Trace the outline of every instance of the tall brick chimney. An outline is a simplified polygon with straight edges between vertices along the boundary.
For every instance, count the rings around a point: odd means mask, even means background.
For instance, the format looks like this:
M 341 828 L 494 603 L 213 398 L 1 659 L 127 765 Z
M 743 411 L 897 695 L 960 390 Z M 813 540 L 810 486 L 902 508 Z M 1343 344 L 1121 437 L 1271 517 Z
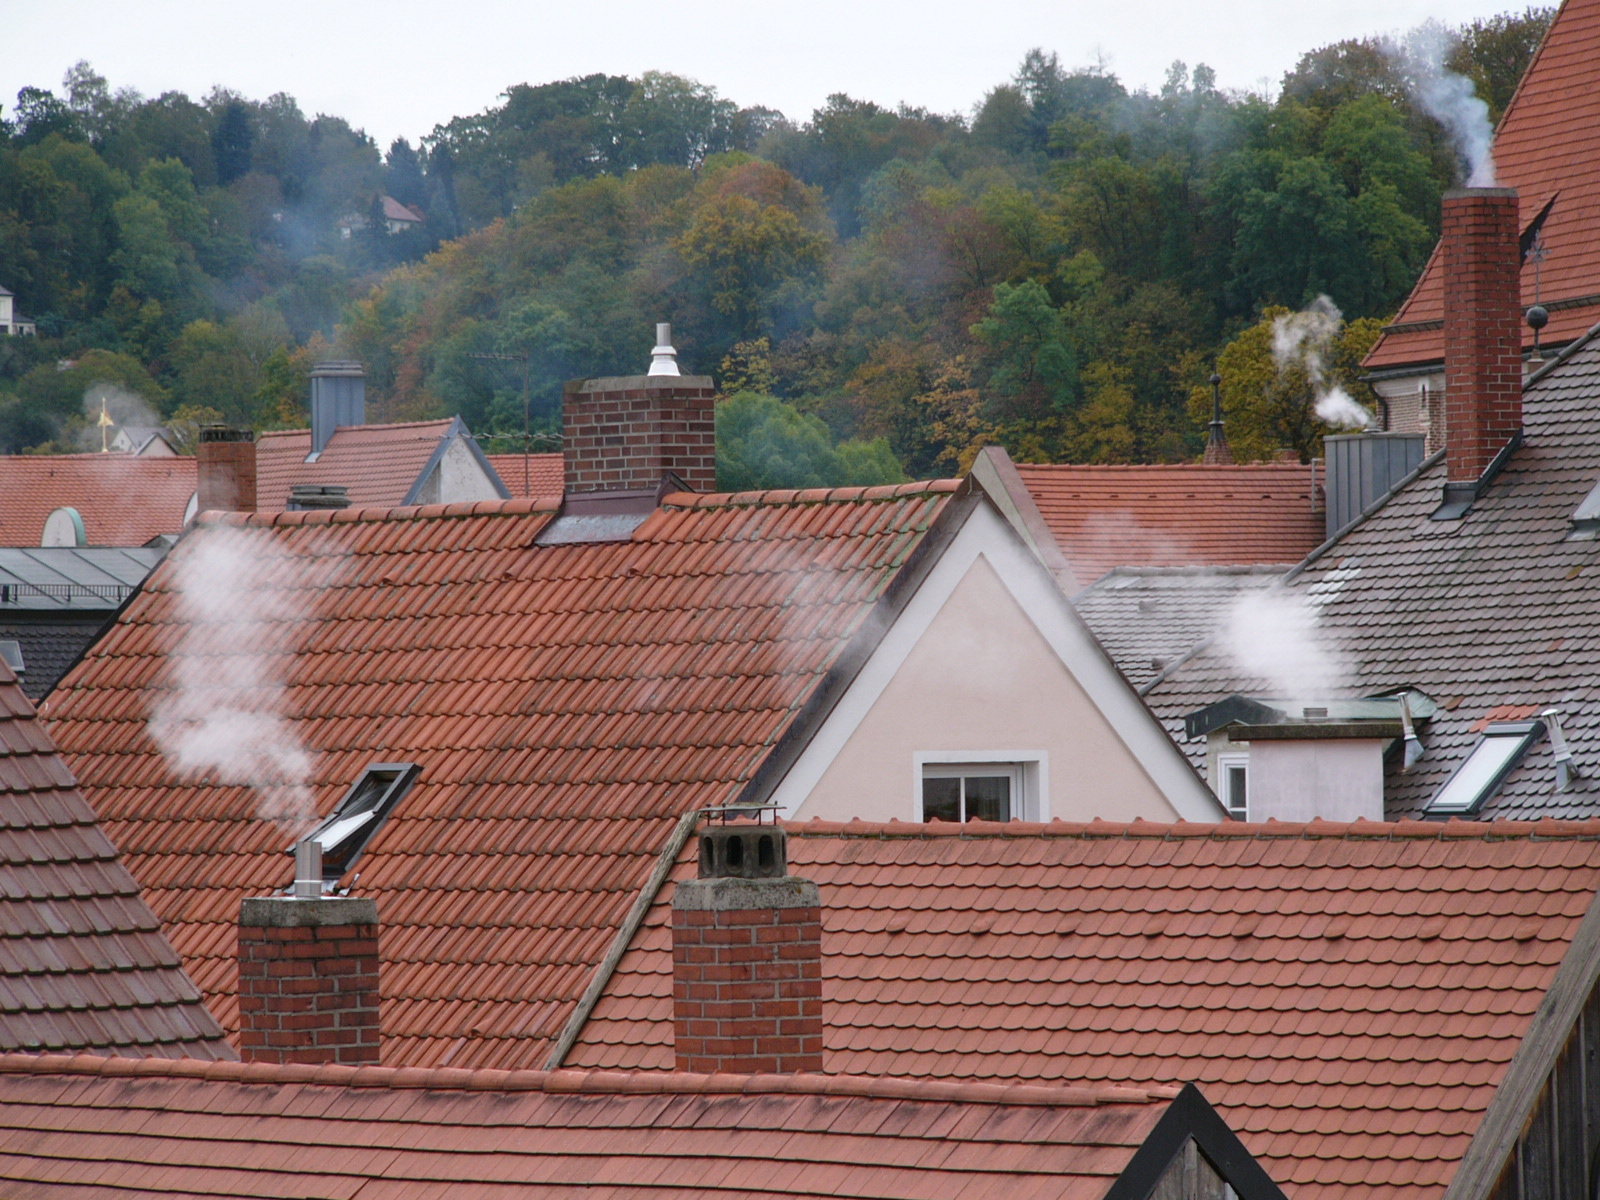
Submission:
M 197 471 L 197 510 L 255 512 L 257 507 L 257 478 L 256 451 L 253 431 L 220 426 L 205 426 L 200 431 L 196 449 Z
M 673 902 L 675 1066 L 686 1072 L 775 1073 L 822 1071 L 821 931 L 820 900 L 816 884 L 787 874 L 785 831 L 774 824 L 711 824 L 701 831 L 699 878 L 677 885 Z
M 668 325 L 661 325 L 649 375 L 571 381 L 564 387 L 563 444 L 567 497 L 600 495 L 654 495 L 665 475 L 670 472 L 692 491 L 715 491 L 715 454 L 714 385 L 710 377 L 678 375 Z
M 1445 323 L 1445 360 L 1444 437 L 1448 470 L 1446 502 L 1471 504 L 1480 481 L 1497 456 L 1519 435 L 1522 422 L 1523 361 L 1521 352 L 1520 229 L 1517 191 L 1506 188 L 1471 188 L 1448 191 L 1444 195 L 1441 244 L 1444 257 Z
M 297 849 L 297 877 L 294 895 L 243 899 L 238 932 L 238 994 L 241 1056 L 246 1062 L 376 1064 L 380 1061 L 378 913 L 374 899 L 322 896 L 320 846 L 312 859 L 303 843 Z

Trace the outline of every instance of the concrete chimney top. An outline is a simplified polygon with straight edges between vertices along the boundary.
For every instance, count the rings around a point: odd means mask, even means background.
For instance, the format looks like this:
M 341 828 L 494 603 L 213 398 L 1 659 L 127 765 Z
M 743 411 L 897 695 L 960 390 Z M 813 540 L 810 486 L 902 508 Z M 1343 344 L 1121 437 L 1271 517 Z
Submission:
M 652 360 L 647 375 L 652 376 L 679 376 L 680 372 L 676 357 L 676 352 L 671 341 L 671 323 L 657 323 L 656 328 L 656 344 L 652 352 Z

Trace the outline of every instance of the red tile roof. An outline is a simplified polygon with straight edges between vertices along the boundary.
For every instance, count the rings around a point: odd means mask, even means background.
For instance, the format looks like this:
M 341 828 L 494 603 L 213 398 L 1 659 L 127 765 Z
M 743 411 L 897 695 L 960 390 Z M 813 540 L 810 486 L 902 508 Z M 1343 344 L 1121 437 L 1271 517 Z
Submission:
M 1273 1178 L 1292 1194 L 1367 1200 L 1402 1195 L 1420 1200 L 1442 1194 L 1600 884 L 1600 821 L 1582 823 L 1222 825 L 788 825 L 790 872 L 817 882 L 823 901 L 825 1070 L 949 1080 L 1130 1085 L 1194 1081 Z M 564 1065 L 613 1069 L 671 1068 L 669 887 L 665 887 Z M 675 876 L 694 874 L 687 856 Z
M 349 489 L 350 505 L 386 507 L 403 504 L 443 439 L 456 422 L 454 418 L 426 422 L 340 427 L 314 463 L 305 462 L 312 446 L 310 430 L 277 431 L 260 434 L 257 441 L 257 478 L 258 512 L 284 513 L 293 485 L 343 486 Z
M 0 456 L 0 546 L 38 546 L 48 514 L 62 506 L 76 507 L 84 522 L 90 546 L 139 546 L 159 535 L 181 533 L 188 504 L 196 489 L 195 459 L 188 457 L 146 457 L 106 454 Z
M 1017 1200 L 1099 1200 L 1173 1105 L 1176 1089 L 994 1088 L 807 1076 L 667 1076 L 321 1067 L 121 1063 L 109 1060 L 0 1056 L 0 1176 L 34 1195 L 59 1187 L 78 1197 L 165 1193 L 253 1196 L 359 1196 L 417 1200 L 454 1195 L 625 1198 L 836 1196 L 946 1200 L 1004 1194 Z
M 1290 462 L 1228 466 L 1178 465 L 1099 466 L 1018 463 L 1016 469 L 1083 587 L 1116 567 L 1231 565 L 1297 563 L 1325 539 L 1324 516 L 1312 503 L 1313 467 Z
M 130 875 L 123 866 L 8 668 L 0 663 L 0 1049 L 38 1051 L 80 1050 L 104 1054 L 232 1058 L 232 1053 Z
M 200 547 L 240 526 L 261 533 L 306 571 L 281 566 L 265 585 L 311 606 L 288 641 L 264 648 L 287 681 L 287 714 L 314 754 L 313 789 L 324 814 L 372 761 L 416 761 L 423 776 L 359 861 L 359 893 L 377 898 L 382 922 L 384 1062 L 405 1065 L 540 1066 L 682 813 L 729 800 L 754 772 L 958 487 L 952 481 L 868 489 L 671 498 L 624 542 L 534 546 L 552 511 L 528 499 L 410 509 L 231 516 L 190 533 L 48 703 L 52 731 L 220 1020 L 234 1025 L 234 927 L 241 897 L 288 884 L 287 835 L 255 816 L 249 790 L 172 774 L 145 726 L 176 646 L 174 576 Z
M 1554 196 L 1555 202 L 1541 230 L 1548 255 L 1539 270 L 1538 298 L 1550 311 L 1550 321 L 1541 338 L 1546 346 L 1569 342 L 1600 320 L 1600 89 L 1594 86 L 1595 62 L 1600 56 L 1600 0 L 1566 0 L 1496 131 L 1493 149 L 1499 184 L 1519 189 L 1522 226 L 1527 228 Z M 1414 290 L 1395 318 L 1395 325 L 1423 327 L 1392 330 L 1380 340 L 1363 365 L 1373 369 L 1443 361 L 1443 264 L 1436 248 Z M 1523 304 L 1535 304 L 1536 263 L 1528 260 L 1521 271 Z M 1523 325 L 1524 345 L 1531 349 L 1534 333 Z
M 530 454 L 490 454 L 486 455 L 512 496 L 558 499 L 563 495 L 565 482 L 563 453 L 558 452 Z

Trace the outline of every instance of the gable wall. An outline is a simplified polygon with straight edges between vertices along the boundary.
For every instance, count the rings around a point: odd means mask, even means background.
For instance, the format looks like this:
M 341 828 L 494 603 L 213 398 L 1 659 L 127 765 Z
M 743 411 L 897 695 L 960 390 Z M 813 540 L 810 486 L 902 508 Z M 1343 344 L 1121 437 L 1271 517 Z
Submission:
M 486 475 L 463 438 L 457 437 L 451 439 L 441 459 L 423 486 L 422 491 L 415 503 L 424 504 L 466 502 L 497 499 L 498 495 L 490 478 Z

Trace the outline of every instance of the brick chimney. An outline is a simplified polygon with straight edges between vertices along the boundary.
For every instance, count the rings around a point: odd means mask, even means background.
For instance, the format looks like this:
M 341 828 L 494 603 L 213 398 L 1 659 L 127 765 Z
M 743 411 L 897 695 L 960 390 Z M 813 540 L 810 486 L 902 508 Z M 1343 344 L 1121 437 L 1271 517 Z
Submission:
M 564 387 L 563 440 L 567 497 L 603 494 L 654 495 L 669 471 L 692 491 L 715 491 L 715 453 L 714 384 L 709 376 L 680 376 L 670 342 L 670 325 L 660 325 L 649 375 L 571 381 Z
M 294 895 L 243 899 L 238 930 L 238 994 L 241 1057 L 247 1062 L 377 1064 L 380 1060 L 378 915 L 374 899 L 322 896 L 320 846 L 310 867 L 303 842 L 297 849 L 297 877 Z
M 1485 472 L 1501 452 L 1519 435 L 1522 422 L 1522 383 L 1519 212 L 1517 191 L 1505 188 L 1470 188 L 1448 191 L 1444 195 L 1441 244 L 1444 256 L 1445 358 L 1444 438 L 1447 454 L 1447 502 L 1470 503 Z
M 196 449 L 197 471 L 197 510 L 255 512 L 257 507 L 257 478 L 256 451 L 253 431 L 220 426 L 205 426 L 200 431 Z
M 707 825 L 699 837 L 699 878 L 677 885 L 673 902 L 675 1069 L 688 1072 L 773 1073 L 818 1072 L 822 1067 L 821 935 L 820 900 L 816 884 L 787 874 L 785 834 L 781 826 L 740 822 Z

